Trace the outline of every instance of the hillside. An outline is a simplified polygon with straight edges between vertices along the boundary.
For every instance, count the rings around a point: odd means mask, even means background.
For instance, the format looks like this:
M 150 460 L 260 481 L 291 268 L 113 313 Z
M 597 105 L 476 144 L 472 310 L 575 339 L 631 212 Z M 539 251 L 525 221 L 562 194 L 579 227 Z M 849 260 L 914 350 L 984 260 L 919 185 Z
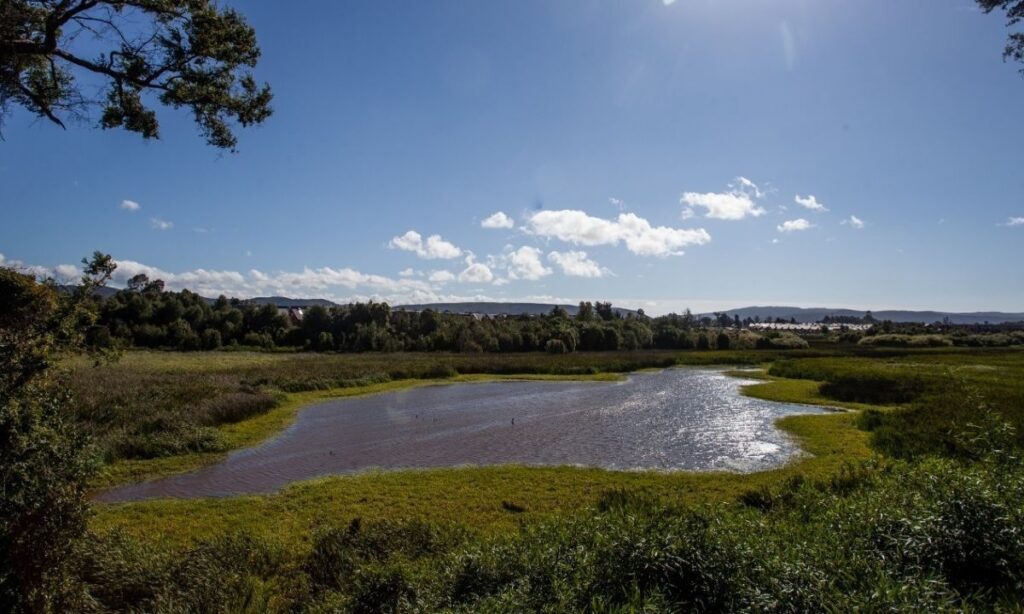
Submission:
M 932 323 L 947 318 L 954 324 L 981 324 L 986 322 L 994 324 L 1024 321 L 1024 313 L 986 312 L 962 313 L 935 311 L 887 310 L 872 311 L 873 318 L 883 321 Z M 724 312 L 730 316 L 738 316 L 741 320 L 749 317 L 764 320 L 779 318 L 787 320 L 794 318 L 801 323 L 811 323 L 820 321 L 826 316 L 865 317 L 866 311 L 838 308 L 806 308 L 787 306 L 754 306 L 728 310 Z M 714 314 L 699 314 L 709 316 Z
M 540 315 L 550 313 L 556 306 L 560 306 L 571 315 L 575 315 L 578 311 L 578 305 L 565 304 L 561 305 L 541 303 L 474 302 L 460 302 L 458 303 L 438 303 L 398 305 L 393 308 L 397 310 L 419 311 L 429 309 L 440 312 L 463 313 L 476 313 L 490 315 L 510 314 L 515 315 Z M 635 311 L 623 308 L 613 307 L 614 311 L 621 315 L 635 314 Z

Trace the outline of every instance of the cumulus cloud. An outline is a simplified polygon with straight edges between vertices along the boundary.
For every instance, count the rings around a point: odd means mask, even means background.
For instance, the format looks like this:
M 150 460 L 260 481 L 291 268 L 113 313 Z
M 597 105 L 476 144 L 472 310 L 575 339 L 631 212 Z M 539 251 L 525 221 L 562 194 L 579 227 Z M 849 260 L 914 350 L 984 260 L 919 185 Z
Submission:
M 807 230 L 814 226 L 807 220 L 799 217 L 798 219 L 786 221 L 776 227 L 779 232 L 788 233 Z
M 77 280 L 82 276 L 82 272 L 78 266 L 70 264 L 61 264 L 53 268 L 54 270 L 55 276 L 58 280 L 68 282 Z
M 365 273 L 348 267 L 306 267 L 301 270 L 269 272 L 253 269 L 245 273 L 227 270 L 197 269 L 178 273 L 130 260 L 119 260 L 111 284 L 121 287 L 133 276 L 143 272 L 151 279 L 163 279 L 169 290 L 189 289 L 205 296 L 215 297 L 221 294 L 243 298 L 270 295 L 301 297 L 323 297 L 339 302 L 384 300 L 393 304 L 455 301 L 466 300 L 494 300 L 494 297 L 469 297 L 441 293 L 441 287 L 454 280 L 466 283 L 491 283 L 495 277 L 487 265 L 476 263 L 469 266 L 457 276 L 449 271 L 438 270 L 423 278 L 400 277 L 396 278 Z M 414 275 L 422 275 L 417 271 L 413 271 Z
M 523 246 L 507 255 L 508 277 L 514 280 L 537 280 L 552 273 L 552 269 L 544 266 L 541 260 L 542 250 L 528 246 Z
M 155 217 L 150 219 L 151 227 L 154 229 L 164 231 L 172 229 L 174 225 L 172 222 L 168 221 Z
M 494 279 L 494 275 L 490 268 L 484 264 L 480 263 L 471 263 L 459 274 L 458 279 L 460 283 L 491 283 Z
M 1006 227 L 1024 226 L 1024 217 L 1010 217 L 1005 224 Z
M 413 303 L 482 301 L 490 302 L 508 300 L 508 297 L 482 294 L 462 294 L 442 292 L 440 286 L 423 279 L 399 279 L 364 273 L 350 268 L 306 267 L 300 271 L 267 272 L 252 268 L 245 273 L 229 270 L 197 269 L 181 272 L 173 272 L 131 260 L 119 260 L 111 283 L 113 287 L 123 287 L 130 278 L 142 272 L 152 279 L 162 279 L 168 290 L 188 289 L 208 297 L 223 295 L 245 299 L 257 296 L 280 296 L 325 298 L 340 303 L 371 300 L 388 302 L 393 305 Z M 507 279 L 497 277 L 486 264 L 473 263 L 458 276 L 459 281 L 467 283 L 488 283 L 496 287 L 509 283 Z M 71 273 L 70 265 L 51 267 L 28 265 L 0 254 L 0 266 L 10 267 L 40 277 L 53 277 L 58 267 L 65 273 Z M 533 302 L 577 303 L 580 297 L 557 297 L 541 295 L 521 295 L 516 300 Z
M 137 202 L 130 200 L 126 199 L 122 200 L 119 206 L 120 209 L 132 212 L 138 211 L 142 207 Z
M 828 210 L 822 203 L 818 202 L 814 195 L 808 195 L 807 197 L 803 197 L 796 195 L 793 201 L 805 208 L 811 210 L 818 212 L 827 212 Z
M 47 267 L 27 264 L 19 260 L 6 258 L 4 254 L 0 253 L 0 266 L 10 268 L 25 274 L 28 274 L 38 278 L 54 277 L 54 270 Z
M 728 188 L 725 192 L 717 193 L 712 192 L 708 193 L 686 192 L 680 197 L 680 203 L 687 206 L 683 213 L 685 219 L 695 206 L 706 210 L 705 216 L 709 218 L 734 221 L 743 219 L 747 217 L 757 217 L 765 214 L 766 210 L 757 204 L 756 200 L 763 198 L 765 194 L 754 182 L 744 177 L 738 177 Z
M 457 277 L 452 272 L 445 270 L 435 270 L 428 276 L 428 280 L 435 283 L 444 283 L 452 281 Z
M 712 239 L 704 229 L 679 229 L 661 226 L 653 228 L 647 220 L 632 213 L 622 213 L 614 221 L 592 216 L 578 210 L 538 211 L 527 220 L 528 231 L 539 236 L 557 239 L 578 245 L 592 246 L 625 244 L 628 250 L 638 255 L 663 257 L 683 254 L 682 248 L 692 245 L 704 245 Z
M 598 263 L 588 258 L 586 252 L 582 251 L 574 251 L 562 252 L 552 251 L 547 256 L 548 260 L 557 265 L 565 275 L 572 276 L 590 278 L 598 278 L 603 276 L 607 272 Z
M 512 218 L 501 211 L 499 211 L 484 219 L 481 223 L 481 227 L 489 229 L 510 229 L 514 227 L 514 222 Z
M 854 215 L 850 215 L 849 218 L 843 220 L 840 224 L 848 225 L 855 229 L 863 229 L 865 226 L 865 222 L 856 216 Z
M 399 277 L 413 277 L 418 273 L 414 269 L 410 267 L 403 270 L 399 272 Z
M 400 236 L 393 237 L 389 243 L 390 248 L 413 252 L 423 259 L 453 259 L 462 255 L 462 250 L 453 244 L 442 239 L 440 235 L 431 235 L 424 241 L 421 235 L 413 229 Z

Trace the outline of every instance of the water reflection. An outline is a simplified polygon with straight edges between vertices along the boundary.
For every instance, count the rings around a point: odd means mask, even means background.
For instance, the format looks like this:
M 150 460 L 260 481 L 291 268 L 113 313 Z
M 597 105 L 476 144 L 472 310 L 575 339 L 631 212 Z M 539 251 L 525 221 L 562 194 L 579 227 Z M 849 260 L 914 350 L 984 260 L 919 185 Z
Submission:
M 192 473 L 106 491 L 99 500 L 118 501 L 162 497 L 197 497 L 272 492 L 293 481 L 378 467 L 387 469 L 506 464 L 595 466 L 609 469 L 698 470 L 755 471 L 782 464 L 798 451 L 795 443 L 772 425 L 777 418 L 790 414 L 820 412 L 818 408 L 768 402 L 741 396 L 737 388 L 748 382 L 709 369 L 676 369 L 634 375 L 623 383 L 564 382 L 509 382 L 436 386 L 325 402 L 306 408 L 282 435 L 260 446 L 234 453 L 221 463 Z

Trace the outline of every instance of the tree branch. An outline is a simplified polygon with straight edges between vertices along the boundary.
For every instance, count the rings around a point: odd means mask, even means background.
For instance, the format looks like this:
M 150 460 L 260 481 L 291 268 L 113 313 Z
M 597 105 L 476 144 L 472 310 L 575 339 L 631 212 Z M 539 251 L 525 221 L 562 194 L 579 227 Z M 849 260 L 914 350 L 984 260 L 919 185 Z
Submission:
M 122 72 L 113 69 L 78 57 L 68 52 L 61 49 L 55 49 L 52 54 L 78 66 L 94 72 L 106 75 L 120 82 L 125 82 L 141 88 L 151 88 L 165 91 L 169 88 L 161 84 L 134 78 Z
M 65 125 L 59 118 L 54 115 L 49 106 L 43 101 L 30 89 L 23 84 L 19 82 L 17 84 L 20 91 L 27 97 L 39 108 L 40 112 L 53 122 L 63 129 L 67 129 Z

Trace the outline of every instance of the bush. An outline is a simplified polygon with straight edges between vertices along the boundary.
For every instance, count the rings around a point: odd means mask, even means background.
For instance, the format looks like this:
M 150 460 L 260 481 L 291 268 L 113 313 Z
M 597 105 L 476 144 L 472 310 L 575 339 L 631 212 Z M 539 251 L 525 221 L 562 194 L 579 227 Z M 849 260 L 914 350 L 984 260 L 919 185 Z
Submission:
M 202 340 L 202 345 L 205 350 L 212 350 L 219 349 L 222 345 L 222 338 L 220 332 L 214 329 L 207 329 L 203 331 Z
M 551 339 L 546 342 L 545 347 L 545 351 L 550 354 L 563 354 L 567 352 L 567 349 L 565 344 L 562 340 L 558 339 Z
M 916 335 L 894 334 L 879 334 L 881 335 L 865 336 L 858 341 L 858 345 L 865 346 L 912 347 L 948 347 L 954 344 L 949 338 L 939 335 Z
M 819 388 L 822 394 L 831 398 L 843 401 L 886 405 L 907 403 L 919 397 L 926 389 L 925 383 L 917 378 L 877 373 L 850 373 L 832 376 Z

